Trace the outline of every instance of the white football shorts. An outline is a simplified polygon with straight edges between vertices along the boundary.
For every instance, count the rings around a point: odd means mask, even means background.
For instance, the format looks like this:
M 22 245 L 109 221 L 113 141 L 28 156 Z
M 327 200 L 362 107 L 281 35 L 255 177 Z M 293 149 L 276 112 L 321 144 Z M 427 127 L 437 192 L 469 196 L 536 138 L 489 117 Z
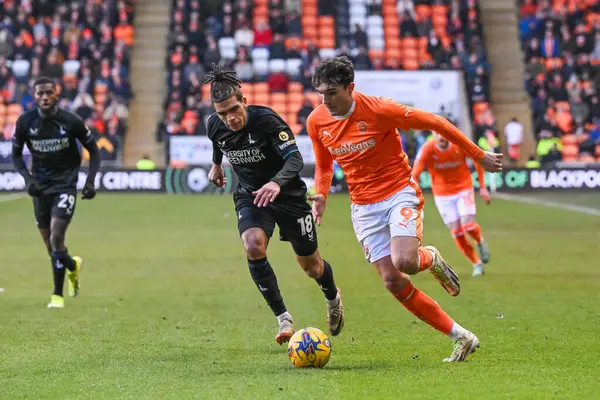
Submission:
M 371 264 L 391 254 L 390 246 L 392 237 L 415 237 L 422 241 L 423 219 L 423 208 L 424 200 L 421 189 L 412 180 L 409 185 L 385 200 L 371 204 L 352 204 L 351 209 L 352 222 L 357 239 L 361 244 L 366 258 Z
M 434 196 L 435 203 L 444 223 L 449 224 L 459 220 L 463 217 L 477 214 L 476 213 L 476 208 L 474 190 L 471 188 L 450 196 Z

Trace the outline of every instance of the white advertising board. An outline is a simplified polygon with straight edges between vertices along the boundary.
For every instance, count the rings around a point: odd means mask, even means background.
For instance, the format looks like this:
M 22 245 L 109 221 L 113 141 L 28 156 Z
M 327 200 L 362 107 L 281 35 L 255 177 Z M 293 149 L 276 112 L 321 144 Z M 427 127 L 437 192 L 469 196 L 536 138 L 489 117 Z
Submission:
M 462 82 L 460 72 L 454 71 L 356 71 L 355 80 L 356 90 L 365 94 L 392 99 L 397 102 L 440 115 L 443 106 L 446 113 L 450 113 L 453 119 L 458 120 L 460 129 L 465 132 L 464 124 L 470 122 L 462 120 L 462 103 L 460 93 L 460 86 Z

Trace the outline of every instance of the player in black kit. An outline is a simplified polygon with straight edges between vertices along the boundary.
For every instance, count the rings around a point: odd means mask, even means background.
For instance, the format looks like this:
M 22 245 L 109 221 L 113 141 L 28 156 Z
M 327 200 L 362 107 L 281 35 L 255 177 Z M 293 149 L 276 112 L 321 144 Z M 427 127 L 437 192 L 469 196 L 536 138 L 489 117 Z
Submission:
M 334 280 L 332 268 L 319 254 L 316 231 L 310 205 L 306 201 L 306 186 L 299 175 L 304 163 L 290 128 L 277 113 L 267 107 L 248 105 L 241 91 L 241 82 L 234 73 L 213 65 L 213 71 L 206 75 L 205 83 L 210 83 L 212 102 L 216 112 L 207 118 L 207 133 L 213 144 L 213 164 L 208 178 L 220 188 L 225 184 L 224 172 L 221 164 L 224 153 L 239 178 L 239 184 L 234 195 L 234 200 L 239 232 L 245 249 L 251 276 L 263 296 L 278 320 L 280 328 L 275 340 L 280 344 L 288 341 L 295 331 L 292 316 L 288 313 L 280 292 L 276 276 L 266 256 L 267 246 L 277 223 L 281 240 L 290 242 L 300 265 L 309 277 L 314 278 L 325 295 L 327 306 L 327 324 L 332 335 L 338 335 L 342 330 L 344 321 L 341 297 Z
M 15 168 L 25 179 L 28 194 L 32 196 L 36 222 L 52 261 L 54 289 L 48 308 L 64 308 L 63 289 L 66 269 L 68 277 L 70 296 L 76 296 L 79 291 L 79 274 L 83 261 L 80 257 L 69 255 L 65 242 L 66 231 L 75 210 L 77 192 L 76 188 L 81 160 L 81 156 L 77 144 L 77 140 L 89 151 L 90 157 L 88 178 L 82 191 L 82 199 L 91 199 L 95 197 L 94 178 L 100 166 L 100 156 L 96 143 L 84 121 L 75 114 L 57 107 L 59 95 L 56 84 L 51 78 L 41 77 L 34 82 L 33 89 L 37 108 L 21 115 L 16 122 L 13 138 L 12 156 Z M 30 173 L 23 159 L 23 150 L 26 144 L 32 156 L 32 168 Z

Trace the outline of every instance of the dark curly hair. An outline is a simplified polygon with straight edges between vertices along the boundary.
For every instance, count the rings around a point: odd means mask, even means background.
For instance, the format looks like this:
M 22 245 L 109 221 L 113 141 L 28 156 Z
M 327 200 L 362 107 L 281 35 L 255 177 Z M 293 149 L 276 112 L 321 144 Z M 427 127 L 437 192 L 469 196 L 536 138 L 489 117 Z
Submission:
M 57 85 L 56 81 L 49 77 L 45 76 L 41 76 L 35 80 L 32 86 L 34 88 L 39 85 L 47 84 L 51 84 L 55 89 L 57 86 Z
M 319 63 L 312 78 L 312 85 L 316 88 L 322 84 L 326 84 L 332 86 L 337 86 L 341 85 L 345 88 L 354 81 L 355 72 L 354 70 L 354 66 L 351 60 L 345 56 L 339 56 L 325 59 Z
M 235 71 L 225 71 L 219 66 L 212 63 L 212 69 L 206 76 L 204 80 L 205 84 L 211 83 L 211 99 L 212 103 L 218 103 L 226 100 L 235 95 L 238 100 L 242 102 L 243 95 L 241 91 L 241 80 L 236 75 Z

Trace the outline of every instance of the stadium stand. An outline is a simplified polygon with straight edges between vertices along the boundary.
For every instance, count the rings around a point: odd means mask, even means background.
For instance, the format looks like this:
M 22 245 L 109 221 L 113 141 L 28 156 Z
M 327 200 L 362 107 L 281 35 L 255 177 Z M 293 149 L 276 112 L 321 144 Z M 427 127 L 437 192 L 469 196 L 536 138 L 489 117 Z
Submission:
M 535 131 L 538 141 L 536 157 L 544 164 L 552 163 L 556 161 L 593 163 L 600 162 L 600 103 L 598 93 L 600 82 L 599 66 L 600 62 L 600 0 L 520 0 L 520 26 L 521 40 L 527 72 L 525 86 L 531 98 Z
M 174 0 L 169 43 L 167 93 L 164 104 L 165 114 L 159 128 L 159 137 L 170 135 L 201 135 L 205 133 L 202 121 L 211 111 L 208 85 L 202 86 L 203 75 L 214 61 L 235 70 L 244 83 L 243 89 L 250 103 L 270 106 L 283 116 L 296 134 L 305 134 L 304 123 L 308 114 L 321 101 L 310 85 L 311 74 L 321 58 L 338 55 L 348 55 L 354 62 L 357 70 L 384 70 L 455 69 L 464 71 L 478 139 L 497 136 L 494 117 L 489 106 L 489 69 L 484 48 L 479 6 L 476 0 L 276 0 L 252 0 L 226 1 L 217 12 L 207 12 L 208 5 L 199 0 Z
M 61 84 L 61 95 L 60 106 L 75 112 L 83 118 L 96 136 L 104 162 L 118 162 L 118 148 L 127 129 L 128 105 L 132 92 L 128 82 L 130 53 L 134 37 L 132 23 L 134 16 L 133 2 L 122 0 L 5 0 L 0 2 L 0 98 L 0 125 L 3 129 L 4 135 L 0 140 L 9 141 L 14 123 L 20 114 L 35 107 L 30 87 L 35 78 L 44 75 L 54 78 Z

